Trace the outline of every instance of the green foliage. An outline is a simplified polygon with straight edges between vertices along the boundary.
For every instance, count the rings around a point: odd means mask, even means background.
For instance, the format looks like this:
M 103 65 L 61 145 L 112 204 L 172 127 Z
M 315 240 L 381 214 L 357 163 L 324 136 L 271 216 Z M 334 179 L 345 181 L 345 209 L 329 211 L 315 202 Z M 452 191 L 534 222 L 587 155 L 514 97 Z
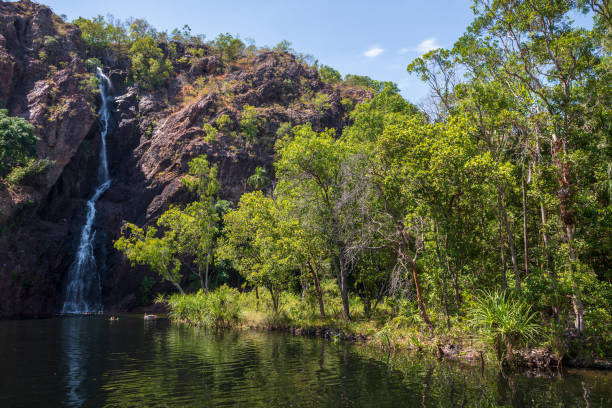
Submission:
M 251 143 L 255 142 L 258 135 L 259 130 L 260 120 L 256 108 L 252 106 L 247 104 L 243 108 L 239 121 L 239 123 L 242 134 L 244 134 L 247 141 Z
M 354 104 L 352 100 L 348 98 L 344 98 L 341 100 L 341 104 L 346 112 L 350 112 L 353 110 L 354 106 Z
M 158 230 L 152 226 L 145 230 L 131 223 L 126 223 L 122 230 L 122 234 L 119 239 L 115 241 L 114 245 L 115 249 L 123 252 L 132 265 L 136 264 L 149 266 L 153 272 L 157 273 L 163 279 L 171 282 L 182 294 L 183 292 L 180 282 L 182 277 L 181 272 L 181 262 L 178 256 L 177 249 L 173 239 L 173 234 L 165 234 L 161 237 L 157 237 Z
M 208 291 L 210 266 L 214 259 L 214 252 L 220 219 L 219 209 L 215 198 L 219 188 L 217 177 L 217 166 L 210 166 L 205 157 L 197 157 L 189 163 L 189 174 L 182 179 L 185 186 L 198 196 L 198 200 L 190 203 L 184 208 L 172 206 L 158 218 L 157 225 L 165 230 L 159 235 L 157 228 L 149 227 L 146 231 L 133 224 L 127 223 L 121 236 L 114 244 L 115 248 L 124 253 L 133 264 L 147 265 L 164 279 L 169 281 L 183 294 L 181 283 L 183 278 L 182 267 L 193 264 L 195 268 L 190 270 L 199 278 L 202 290 Z
M 375 93 L 379 93 L 383 90 L 385 86 L 393 88 L 396 92 L 400 92 L 396 84 L 391 82 L 374 80 L 367 76 L 356 75 L 352 74 L 347 74 L 344 79 L 345 84 L 352 86 L 360 86 L 369 89 Z
M 88 19 L 81 17 L 77 18 L 74 22 L 79 28 L 87 49 L 88 54 L 94 54 L 99 55 L 105 49 L 111 47 L 118 49 L 127 44 L 128 38 L 125 28 L 118 24 L 114 24 L 105 20 L 103 16 L 100 15 L 92 19 Z
M 18 166 L 26 166 L 18 171 L 21 175 L 25 177 L 27 172 L 26 168 L 35 169 L 36 165 L 29 160 L 36 157 L 36 149 L 35 145 L 37 138 L 34 134 L 34 127 L 25 119 L 18 117 L 12 117 L 8 116 L 8 111 L 4 109 L 0 109 L 0 177 L 4 177 L 14 168 Z
M 241 56 L 245 49 L 245 44 L 238 37 L 234 37 L 228 33 L 223 34 L 219 34 L 212 43 L 212 46 L 216 49 L 219 56 L 226 64 L 235 60 L 240 56 Z
M 513 359 L 513 350 L 522 343 L 533 340 L 541 330 L 541 326 L 536 321 L 536 316 L 531 307 L 526 303 L 500 291 L 494 292 L 482 292 L 471 307 L 469 313 L 471 325 L 476 328 L 484 340 L 493 346 L 499 362 L 503 359 L 509 360 Z
M 220 186 L 217 177 L 218 170 L 216 165 L 210 166 L 205 156 L 200 156 L 189 162 L 189 174 L 182 179 L 183 184 L 192 192 L 196 193 L 201 199 L 208 198 L 215 196 L 218 191 Z
M 87 93 L 91 94 L 95 94 L 99 93 L 99 80 L 96 76 L 92 75 L 87 75 L 84 79 L 80 81 L 79 85 L 79 89 Z
M 291 48 L 292 44 L 291 42 L 286 40 L 283 40 L 277 44 L 273 49 L 274 51 L 279 52 L 288 53 L 292 54 L 296 52 L 295 51 L 292 47 Z
M 190 324 L 211 327 L 217 329 L 232 327 L 237 325 L 240 320 L 240 310 L 238 300 L 238 293 L 236 290 L 223 285 L 213 291 L 206 293 L 200 291 L 194 294 L 186 295 L 174 294 L 164 301 L 169 307 L 169 317 L 173 320 L 186 322 Z
M 282 139 L 286 136 L 291 134 L 292 128 L 292 126 L 290 122 L 282 122 L 276 132 L 276 135 L 278 139 Z
M 255 168 L 255 173 L 247 179 L 247 184 L 252 188 L 256 190 L 263 190 L 268 187 L 271 181 L 265 169 L 259 166 Z
M 46 169 L 54 163 L 53 161 L 46 159 L 30 159 L 23 165 L 14 167 L 8 175 L 7 177 L 7 181 L 14 186 L 23 185 L 36 185 L 38 182 L 38 176 L 42 174 Z
M 230 262 L 252 286 L 261 286 L 269 290 L 272 298 L 274 311 L 278 312 L 279 308 L 281 291 L 286 287 L 291 279 L 291 272 L 295 265 L 293 255 L 289 249 L 291 242 L 283 233 L 283 226 L 280 210 L 272 199 L 264 196 L 260 190 L 242 195 L 236 210 L 229 211 L 224 218 L 224 236 L 219 249 L 219 255 Z
M 315 96 L 313 100 L 313 104 L 316 111 L 320 114 L 324 113 L 325 112 L 331 108 L 330 98 L 329 95 L 323 92 L 318 92 Z
M 228 114 L 223 114 L 218 118 L 217 118 L 215 122 L 219 131 L 228 132 L 230 131 L 230 126 L 234 123 Z
M 95 72 L 97 67 L 103 67 L 102 62 L 97 58 L 93 58 L 93 57 L 85 60 L 84 64 L 88 71 L 91 72 Z
M 341 75 L 338 71 L 331 67 L 326 65 L 322 65 L 319 69 L 319 74 L 322 80 L 325 82 L 332 84 L 337 83 L 342 81 L 342 79 Z
M 205 135 L 205 140 L 210 143 L 214 142 L 215 141 L 217 137 L 219 132 L 218 131 L 214 126 L 209 123 L 204 123 L 203 128 Z
M 128 52 L 131 62 L 130 74 L 132 79 L 142 88 L 146 90 L 153 90 L 167 81 L 173 72 L 173 65 L 165 56 L 162 51 L 151 36 L 146 36 L 141 38 L 137 38 L 132 44 Z

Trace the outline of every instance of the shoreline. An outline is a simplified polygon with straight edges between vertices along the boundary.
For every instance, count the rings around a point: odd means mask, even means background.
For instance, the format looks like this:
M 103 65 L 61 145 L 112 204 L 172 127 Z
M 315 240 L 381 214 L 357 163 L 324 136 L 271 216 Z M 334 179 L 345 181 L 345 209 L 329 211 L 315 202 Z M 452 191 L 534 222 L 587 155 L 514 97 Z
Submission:
M 487 351 L 461 341 L 441 342 L 435 337 L 423 342 L 418 347 L 404 342 L 391 341 L 387 335 L 384 342 L 374 336 L 358 332 L 354 333 L 347 332 L 339 327 L 330 325 L 318 326 L 307 326 L 272 324 L 254 320 L 243 319 L 238 325 L 225 328 L 286 333 L 295 336 L 320 338 L 330 341 L 342 341 L 352 344 L 370 347 L 390 353 L 422 353 L 430 357 L 450 362 L 458 362 L 472 366 L 489 367 L 497 365 L 496 361 L 489 358 Z M 607 371 L 612 370 L 612 359 L 596 359 L 590 364 L 566 357 L 560 358 L 544 348 L 526 348 L 515 350 L 512 366 L 502 365 L 503 369 L 534 372 L 539 374 L 547 372 L 557 372 L 566 368 L 591 370 L 596 371 Z M 195 327 L 207 327 L 203 324 L 186 320 L 178 320 L 168 317 L 169 322 Z

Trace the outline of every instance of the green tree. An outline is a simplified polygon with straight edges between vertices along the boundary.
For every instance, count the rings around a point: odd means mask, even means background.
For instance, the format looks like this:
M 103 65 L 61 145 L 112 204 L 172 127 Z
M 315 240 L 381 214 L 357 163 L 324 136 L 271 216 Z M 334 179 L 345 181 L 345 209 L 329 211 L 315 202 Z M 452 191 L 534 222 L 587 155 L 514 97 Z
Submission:
M 173 68 L 172 64 L 165 56 L 161 49 L 157 45 L 153 37 L 148 35 L 134 40 L 128 52 L 131 61 L 130 74 L 133 80 L 141 87 L 146 90 L 153 90 L 160 86 L 168 80 L 173 72 Z
M 338 71 L 331 67 L 326 65 L 322 65 L 319 69 L 319 74 L 322 80 L 325 82 L 332 84 L 342 81 L 342 79 L 341 75 Z
M 7 109 L 0 109 L 0 177 L 4 177 L 15 167 L 24 165 L 31 159 L 36 157 L 36 145 L 37 138 L 34 134 L 34 127 L 25 119 L 18 117 L 9 117 Z
M 218 251 L 222 258 L 229 260 L 251 285 L 264 287 L 269 291 L 272 299 L 274 312 L 278 314 L 280 303 L 281 291 L 287 288 L 292 276 L 291 272 L 296 268 L 295 257 L 289 249 L 293 246 L 289 236 L 283 233 L 282 224 L 277 205 L 272 198 L 265 197 L 260 190 L 242 195 L 237 208 L 229 212 L 224 217 L 223 239 Z
M 245 49 L 245 44 L 238 37 L 234 37 L 228 33 L 223 34 L 219 34 L 212 43 L 215 48 L 219 54 L 220 58 L 226 63 L 232 62 L 242 55 Z
M 115 241 L 114 247 L 125 254 L 132 264 L 147 265 L 163 279 L 172 283 L 182 295 L 184 292 L 180 284 L 182 278 L 181 269 L 181 263 L 179 257 L 174 234 L 170 232 L 165 234 L 161 237 L 157 237 L 158 233 L 158 229 L 151 227 L 145 230 L 131 223 L 126 223 L 119 239 Z
M 245 136 L 246 140 L 251 143 L 255 142 L 259 132 L 260 119 L 256 108 L 250 105 L 246 104 L 244 106 L 240 116 L 239 123 L 241 131 Z
M 304 229 L 311 235 L 320 237 L 329 250 L 341 295 L 345 317 L 350 320 L 349 295 L 349 277 L 351 266 L 346 254 L 347 242 L 345 235 L 353 226 L 343 221 L 351 219 L 345 216 L 341 199 L 343 191 L 343 177 L 342 166 L 349 153 L 348 146 L 334 137 L 334 130 L 328 130 L 319 133 L 314 131 L 309 124 L 294 127 L 294 138 L 280 143 L 276 165 L 276 173 L 278 180 L 277 190 L 280 195 L 286 195 L 296 201 L 295 207 Z

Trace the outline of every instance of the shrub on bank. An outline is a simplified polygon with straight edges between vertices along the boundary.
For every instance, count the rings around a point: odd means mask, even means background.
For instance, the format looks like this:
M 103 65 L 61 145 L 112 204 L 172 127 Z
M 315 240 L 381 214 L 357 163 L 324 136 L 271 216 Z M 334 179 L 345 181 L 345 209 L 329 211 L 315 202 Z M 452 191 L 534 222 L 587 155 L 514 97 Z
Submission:
M 169 308 L 169 316 L 172 320 L 185 322 L 191 324 L 212 327 L 216 329 L 236 326 L 240 320 L 240 308 L 238 302 L 238 294 L 237 290 L 223 285 L 215 290 L 207 293 L 202 292 L 201 290 L 194 294 L 183 295 L 179 294 L 174 294 L 166 298 L 157 299 L 167 304 Z

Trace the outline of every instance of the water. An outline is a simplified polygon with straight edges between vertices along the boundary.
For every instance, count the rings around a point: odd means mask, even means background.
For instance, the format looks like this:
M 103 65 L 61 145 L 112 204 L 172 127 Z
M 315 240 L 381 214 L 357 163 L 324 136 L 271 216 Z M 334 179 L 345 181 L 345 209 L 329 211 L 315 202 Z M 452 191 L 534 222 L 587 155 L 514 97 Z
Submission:
M 114 323 L 101 315 L 34 320 L 0 321 L 0 407 L 139 407 L 143 406 L 254 407 L 452 407 L 456 406 L 475 407 L 507 406 L 512 407 L 612 407 L 612 373 L 593 371 L 571 371 L 549 377 L 538 378 L 521 375 L 499 375 L 493 370 L 481 373 L 479 367 L 467 367 L 415 356 L 404 356 L 385 362 L 386 356 L 360 346 L 337 344 L 321 339 L 305 338 L 276 333 L 245 331 L 230 331 L 220 334 L 170 324 L 167 320 L 144 321 L 142 316 L 126 315 Z
M 109 175 L 106 143 L 106 139 L 109 128 L 114 99 L 110 94 L 112 87 L 110 80 L 98 66 L 96 74 L 99 80 L 99 87 L 101 98 L 101 105 L 98 113 L 101 124 L 101 146 L 96 190 L 87 203 L 86 221 L 82 227 L 78 249 L 75 258 L 68 272 L 65 299 L 61 313 L 72 314 L 98 312 L 102 311 L 101 294 L 101 281 L 94 253 L 95 231 L 92 226 L 96 215 L 96 202 L 105 191 L 110 187 L 111 181 Z

